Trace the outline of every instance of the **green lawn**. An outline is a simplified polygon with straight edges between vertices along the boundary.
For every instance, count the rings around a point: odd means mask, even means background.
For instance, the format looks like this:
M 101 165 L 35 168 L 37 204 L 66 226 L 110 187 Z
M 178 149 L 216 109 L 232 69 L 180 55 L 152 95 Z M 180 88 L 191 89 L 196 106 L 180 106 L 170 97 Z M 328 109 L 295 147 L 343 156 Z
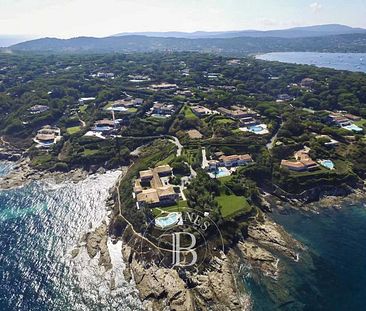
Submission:
M 99 151 L 95 149 L 85 149 L 82 154 L 86 156 L 90 156 L 98 153 Z
M 366 121 L 365 119 L 361 119 L 360 121 L 353 122 L 354 124 L 360 127 L 366 128 Z
M 180 200 L 177 204 L 167 207 L 156 207 L 152 209 L 152 212 L 155 217 L 163 216 L 168 213 L 175 212 L 181 212 L 187 209 L 188 205 L 187 201 Z
M 227 118 L 221 118 L 219 119 L 215 119 L 214 122 L 216 124 L 222 125 L 222 124 L 226 125 L 224 124 L 230 124 L 235 123 L 235 121 L 231 119 Z
M 162 165 L 170 164 L 175 158 L 177 156 L 174 154 L 169 155 L 168 157 L 161 161 L 157 163 L 157 166 Z
M 190 120 L 197 119 L 199 118 L 194 114 L 189 106 L 184 106 L 182 109 L 182 113 L 183 113 L 186 119 L 192 119 Z
M 88 106 L 87 105 L 83 105 L 79 107 L 79 111 L 82 113 L 86 113 L 85 112 Z
M 69 135 L 72 135 L 79 132 L 81 129 L 81 127 L 79 126 L 76 126 L 72 127 L 67 128 L 67 130 L 66 130 Z
M 41 154 L 36 156 L 32 159 L 32 164 L 35 166 L 43 165 L 45 163 L 50 162 L 48 161 L 52 160 L 52 156 L 50 154 L 46 153 L 45 154 Z
M 216 197 L 215 199 L 218 203 L 220 206 L 222 217 L 227 219 L 243 213 L 247 213 L 251 211 L 251 207 L 247 200 L 243 197 L 241 197 L 234 195 L 221 195 L 220 197 Z
M 131 113 L 135 113 L 139 110 L 137 108 L 131 107 L 133 108 L 128 108 L 128 112 Z

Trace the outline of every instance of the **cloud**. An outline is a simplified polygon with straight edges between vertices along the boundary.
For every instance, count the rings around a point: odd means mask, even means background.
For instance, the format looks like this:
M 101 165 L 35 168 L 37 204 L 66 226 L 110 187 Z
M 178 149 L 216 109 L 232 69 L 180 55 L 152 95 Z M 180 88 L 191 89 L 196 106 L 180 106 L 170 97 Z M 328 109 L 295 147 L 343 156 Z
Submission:
M 319 2 L 315 2 L 310 4 L 310 9 L 314 12 L 316 13 L 322 10 L 323 8 L 322 4 L 318 3 Z

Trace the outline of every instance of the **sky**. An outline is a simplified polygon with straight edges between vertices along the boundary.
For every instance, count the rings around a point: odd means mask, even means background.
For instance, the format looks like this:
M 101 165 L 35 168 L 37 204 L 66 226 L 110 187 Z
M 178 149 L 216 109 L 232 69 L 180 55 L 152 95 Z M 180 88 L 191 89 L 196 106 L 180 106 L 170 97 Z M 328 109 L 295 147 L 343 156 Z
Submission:
M 98 0 L 0 0 L 0 35 L 26 35 L 40 37 L 47 36 L 51 37 L 66 38 L 81 36 L 91 36 L 102 37 L 124 32 L 161 31 L 218 31 L 256 29 L 261 30 L 291 28 L 289 27 L 335 23 L 366 28 L 366 0 L 273 0 Z

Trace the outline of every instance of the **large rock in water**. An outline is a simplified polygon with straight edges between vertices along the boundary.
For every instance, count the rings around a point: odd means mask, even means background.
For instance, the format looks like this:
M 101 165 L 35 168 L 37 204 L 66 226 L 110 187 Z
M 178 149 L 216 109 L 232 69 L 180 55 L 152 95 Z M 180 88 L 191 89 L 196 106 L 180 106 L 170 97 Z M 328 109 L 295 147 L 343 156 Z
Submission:
M 108 239 L 108 228 L 107 224 L 103 222 L 94 232 L 89 233 L 86 237 L 86 246 L 88 254 L 90 258 L 94 258 L 100 252 L 99 263 L 100 266 L 104 266 L 106 270 L 110 270 L 112 268 L 111 259 L 109 252 L 107 243 Z
M 151 301 L 146 304 L 147 309 L 152 308 L 151 310 L 164 310 L 165 306 L 169 307 L 169 310 L 182 311 L 195 311 L 195 310 L 191 295 L 185 284 L 178 274 L 176 270 L 169 269 L 152 266 L 147 269 L 144 268 L 143 265 L 135 260 L 133 260 L 130 265 L 131 270 L 135 279 L 136 285 L 139 290 L 139 294 L 142 301 Z
M 219 267 L 205 274 L 192 274 L 187 275 L 190 281 L 191 288 L 188 288 L 185 282 L 180 277 L 176 270 L 159 267 L 144 263 L 136 259 L 133 252 L 130 247 L 124 245 L 122 252 L 128 269 L 133 277 L 141 299 L 147 311 L 243 311 L 250 310 L 250 301 L 249 296 L 240 292 L 237 288 L 229 258 L 222 260 L 218 259 Z

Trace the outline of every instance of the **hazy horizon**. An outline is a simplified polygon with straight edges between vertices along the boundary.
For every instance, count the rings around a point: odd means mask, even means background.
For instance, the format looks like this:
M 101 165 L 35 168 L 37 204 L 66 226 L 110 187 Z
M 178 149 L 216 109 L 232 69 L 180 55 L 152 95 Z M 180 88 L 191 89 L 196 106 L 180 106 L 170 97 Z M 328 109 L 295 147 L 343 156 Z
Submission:
M 16 2 L 9 0 L 0 0 L 1 9 L 0 14 L 0 36 L 9 35 L 13 36 L 69 38 L 83 36 L 103 37 L 126 32 L 176 32 L 221 31 L 260 30 L 285 29 L 304 26 L 328 24 L 342 24 L 354 27 L 366 28 L 366 6 L 362 0 L 356 0 L 346 4 L 339 0 L 321 0 L 317 1 L 297 0 L 261 0 L 254 2 L 246 0 L 188 0 L 184 2 L 175 0 L 105 0 L 102 4 L 98 1 L 74 0 L 61 0 L 57 2 L 50 0 L 20 0 Z

